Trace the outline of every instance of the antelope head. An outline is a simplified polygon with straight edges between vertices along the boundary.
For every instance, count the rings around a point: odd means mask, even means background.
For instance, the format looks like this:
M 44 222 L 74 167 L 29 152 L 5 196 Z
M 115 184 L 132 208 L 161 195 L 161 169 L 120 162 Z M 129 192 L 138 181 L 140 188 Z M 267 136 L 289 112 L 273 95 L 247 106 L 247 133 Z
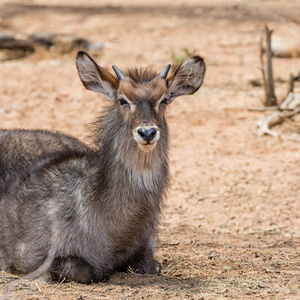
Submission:
M 143 152 L 148 152 L 154 149 L 161 139 L 164 130 L 167 130 L 164 114 L 167 106 L 172 103 L 175 98 L 184 95 L 194 94 L 201 87 L 205 73 L 205 65 L 203 59 L 198 56 L 194 56 L 186 60 L 175 69 L 169 77 L 168 75 L 171 65 L 167 65 L 160 73 L 156 73 L 148 69 L 130 69 L 124 72 L 114 65 L 112 67 L 116 76 L 97 64 L 87 53 L 80 51 L 77 56 L 76 61 L 79 76 L 84 86 L 88 89 L 101 94 L 109 98 L 112 103 L 118 108 L 126 125 L 130 127 L 132 138 Z

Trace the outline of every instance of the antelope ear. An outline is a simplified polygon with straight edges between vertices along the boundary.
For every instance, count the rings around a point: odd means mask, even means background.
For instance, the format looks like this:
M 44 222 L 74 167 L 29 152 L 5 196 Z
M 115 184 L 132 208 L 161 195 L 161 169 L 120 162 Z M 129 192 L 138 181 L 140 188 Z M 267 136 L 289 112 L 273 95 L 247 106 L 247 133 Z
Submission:
M 79 76 L 82 82 L 86 89 L 99 93 L 107 97 L 112 101 L 114 101 L 118 84 L 117 78 L 103 68 L 97 65 L 97 64 L 86 52 L 80 51 L 77 55 L 76 60 L 76 64 Z
M 206 69 L 204 61 L 200 56 L 193 56 L 185 61 L 177 67 L 173 74 L 168 78 L 169 85 L 168 90 L 171 100 L 174 100 L 177 96 L 188 95 L 195 93 L 202 85 Z

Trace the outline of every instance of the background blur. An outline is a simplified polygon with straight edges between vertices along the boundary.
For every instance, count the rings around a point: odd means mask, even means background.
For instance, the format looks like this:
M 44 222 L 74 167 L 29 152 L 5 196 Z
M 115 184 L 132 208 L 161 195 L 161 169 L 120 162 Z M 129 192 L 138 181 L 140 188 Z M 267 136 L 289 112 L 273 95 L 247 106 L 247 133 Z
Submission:
M 84 89 L 78 77 L 74 61 L 77 50 L 85 49 L 101 64 L 110 68 L 115 63 L 121 70 L 127 67 L 151 67 L 159 72 L 169 63 L 175 65 L 194 53 L 203 56 L 207 65 L 207 74 L 202 88 L 195 95 L 178 98 L 169 108 L 167 116 L 172 138 L 170 157 L 172 184 L 162 219 L 156 258 L 163 264 L 162 276 L 153 277 L 117 274 L 106 283 L 87 286 L 72 283 L 56 284 L 25 282 L 20 288 L 11 291 L 11 297 L 29 299 L 147 299 L 299 299 L 300 229 L 299 143 L 256 134 L 256 122 L 263 113 L 249 112 L 248 107 L 261 107 L 264 99 L 259 56 L 259 39 L 265 23 L 274 30 L 273 39 L 281 46 L 291 50 L 291 57 L 275 58 L 273 62 L 276 93 L 279 103 L 286 97 L 290 73 L 300 72 L 300 59 L 297 52 L 300 47 L 300 1 L 271 0 L 267 1 L 166 0 L 56 1 L 33 0 L 23 1 L 10 1 L 0 0 L 0 123 L 2 128 L 43 128 L 62 131 L 90 143 L 90 125 L 109 101 L 105 98 Z M 285 134 L 299 137 L 299 118 L 292 122 L 275 129 Z M 21 44 L 20 49 L 10 50 L 1 48 L 6 37 Z M 40 42 L 31 47 L 27 46 L 32 36 L 50 39 L 47 47 Z M 11 275 L 2 272 L 1 287 L 15 278 Z

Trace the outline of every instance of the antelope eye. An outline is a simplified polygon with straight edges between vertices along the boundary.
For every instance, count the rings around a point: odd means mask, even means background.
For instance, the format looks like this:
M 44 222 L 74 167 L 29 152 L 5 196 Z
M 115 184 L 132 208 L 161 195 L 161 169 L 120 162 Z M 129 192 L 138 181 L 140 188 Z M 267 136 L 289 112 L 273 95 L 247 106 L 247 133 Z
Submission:
M 159 103 L 162 104 L 168 104 L 168 100 L 169 99 L 165 98 Z
M 125 98 L 120 98 L 118 99 L 120 103 L 120 105 L 125 105 L 129 103 L 125 100 L 123 99 Z

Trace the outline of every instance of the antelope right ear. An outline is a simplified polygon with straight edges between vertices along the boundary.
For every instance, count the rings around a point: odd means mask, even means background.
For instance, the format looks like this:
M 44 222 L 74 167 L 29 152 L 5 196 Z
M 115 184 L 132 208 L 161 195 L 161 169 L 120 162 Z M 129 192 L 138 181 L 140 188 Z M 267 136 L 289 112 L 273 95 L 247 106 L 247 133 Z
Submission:
M 168 79 L 169 84 L 168 91 L 170 99 L 173 100 L 177 97 L 183 95 L 187 95 L 195 93 L 201 86 L 203 82 L 206 69 L 204 61 L 200 56 L 194 56 L 189 58 L 177 67 L 175 71 Z
M 118 84 L 118 80 L 112 74 L 101 67 L 84 51 L 80 51 L 77 55 L 76 60 L 76 64 L 79 76 L 82 82 L 86 89 L 99 93 L 107 97 L 112 101 L 114 101 Z

